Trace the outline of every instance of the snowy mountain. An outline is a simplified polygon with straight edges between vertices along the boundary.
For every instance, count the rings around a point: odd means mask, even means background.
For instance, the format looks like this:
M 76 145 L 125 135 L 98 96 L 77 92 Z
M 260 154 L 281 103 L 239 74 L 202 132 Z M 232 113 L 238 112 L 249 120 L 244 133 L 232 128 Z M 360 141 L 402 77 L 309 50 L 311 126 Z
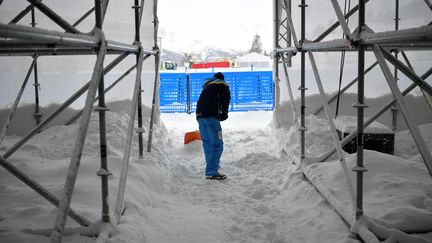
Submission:
M 246 53 L 250 46 L 245 47 L 241 49 L 228 49 L 222 46 L 222 42 L 220 45 L 208 44 L 211 43 L 203 39 L 198 39 L 193 37 L 187 36 L 183 36 L 180 34 L 178 34 L 163 32 L 162 36 L 163 36 L 160 42 L 160 46 L 162 47 L 162 52 L 161 61 L 172 61 L 176 62 L 181 65 L 186 55 L 190 55 L 194 56 L 198 60 L 205 60 L 209 57 L 228 57 L 233 58 Z
M 192 51 L 182 51 L 182 49 L 173 50 L 171 49 L 162 49 L 162 53 L 161 58 L 162 61 L 171 61 L 176 62 L 181 67 L 187 55 L 191 55 L 195 57 L 199 60 L 205 60 L 209 57 L 225 57 L 234 58 L 244 53 L 243 51 L 235 50 L 228 50 L 220 49 L 212 47 L 204 47 L 203 45 L 202 49 L 195 49 Z

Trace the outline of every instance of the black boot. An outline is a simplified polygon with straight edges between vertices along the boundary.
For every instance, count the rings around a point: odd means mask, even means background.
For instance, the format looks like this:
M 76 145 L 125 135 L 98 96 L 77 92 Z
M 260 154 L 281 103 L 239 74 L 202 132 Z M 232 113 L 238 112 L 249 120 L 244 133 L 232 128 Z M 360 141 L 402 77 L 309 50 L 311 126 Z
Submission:
M 222 174 L 218 174 L 220 173 L 218 171 L 217 174 L 212 176 L 206 176 L 206 179 L 213 180 L 223 180 L 227 178 L 227 176 Z

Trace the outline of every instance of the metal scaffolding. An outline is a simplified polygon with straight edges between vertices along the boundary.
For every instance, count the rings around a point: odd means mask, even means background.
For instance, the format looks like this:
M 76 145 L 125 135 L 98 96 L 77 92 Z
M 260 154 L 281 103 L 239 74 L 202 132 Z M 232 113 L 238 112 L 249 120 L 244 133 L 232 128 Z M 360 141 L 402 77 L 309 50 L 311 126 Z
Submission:
M 123 208 L 123 204 L 131 144 L 135 121 L 135 114 L 138 113 L 138 126 L 139 156 L 143 158 L 142 120 L 141 79 L 143 62 L 151 56 L 155 56 L 155 80 L 158 81 L 160 52 L 157 41 L 157 0 L 152 0 L 154 23 L 154 47 L 150 50 L 145 50 L 141 44 L 140 37 L 141 22 L 143 17 L 144 1 L 133 0 L 131 4 L 134 12 L 135 36 L 132 44 L 124 43 L 106 39 L 103 27 L 106 12 L 109 6 L 109 0 L 95 0 L 93 7 L 72 24 L 40 0 L 28 0 L 29 5 L 20 12 L 8 24 L 0 23 L 0 56 L 27 56 L 32 58 L 32 62 L 7 118 L 0 132 L 0 144 L 1 144 L 17 108 L 32 71 L 34 75 L 35 111 L 34 115 L 36 126 L 0 156 L 0 165 L 58 208 L 58 212 L 51 235 L 51 242 L 61 242 L 65 231 L 66 220 L 68 215 L 83 227 L 91 226 L 92 222 L 78 212 L 70 208 L 71 201 L 77 176 L 92 111 L 97 111 L 99 116 L 100 154 L 101 161 L 100 170 L 95 173 L 101 177 L 101 220 L 103 225 L 100 231 L 89 233 L 93 236 L 106 236 L 112 228 L 108 199 L 108 176 L 112 174 L 109 170 L 108 165 L 106 127 L 106 112 L 109 110 L 105 103 L 105 94 L 136 68 L 136 74 L 135 83 L 133 91 L 126 145 L 123 157 L 123 166 L 120 178 L 116 204 L 114 212 L 115 224 L 119 223 Z M 68 107 L 85 93 L 87 94 L 84 107 L 81 111 L 69 120 L 65 125 L 73 123 L 80 117 L 78 131 L 71 158 L 63 192 L 59 198 L 52 193 L 15 166 L 9 159 L 16 151 L 57 117 Z M 90 80 L 70 97 L 63 102 L 57 110 L 42 119 L 39 102 L 38 57 L 43 56 L 54 56 L 68 55 L 96 55 L 92 76 Z M 136 64 L 131 67 L 107 88 L 105 88 L 104 76 L 131 54 L 136 54 Z M 64 31 L 58 31 L 36 27 L 35 11 L 37 10 L 47 17 Z M 95 21 L 93 30 L 88 33 L 81 32 L 78 27 L 84 20 L 94 13 Z M 18 24 L 23 18 L 31 14 L 31 27 Z M 106 55 L 118 55 L 113 61 L 104 67 L 104 62 Z M 155 82 L 154 96 L 157 97 L 157 82 Z M 152 108 L 152 118 L 155 113 Z M 147 145 L 151 146 L 151 139 Z M 97 100 L 97 106 L 93 106 Z
M 429 172 L 432 176 L 432 157 L 417 127 L 413 122 L 409 109 L 402 98 L 417 86 L 426 96 L 432 94 L 430 85 L 424 81 L 432 72 L 432 67 L 421 76 L 415 73 L 405 53 L 412 50 L 432 50 L 432 27 L 430 23 L 425 25 L 407 29 L 399 30 L 399 0 L 395 0 L 395 29 L 376 33 L 367 25 L 365 16 L 367 0 L 359 0 L 357 5 L 347 11 L 343 12 L 337 0 L 330 0 L 336 16 L 338 20 L 315 39 L 311 41 L 305 37 L 307 15 L 305 10 L 308 6 L 304 0 L 298 6 L 300 10 L 300 40 L 297 39 L 296 30 L 291 17 L 291 0 L 274 0 L 274 68 L 275 92 L 279 92 L 279 66 L 282 65 L 287 83 L 289 99 L 294 118 L 294 123 L 300 132 L 300 159 L 299 166 L 307 177 L 335 209 L 346 223 L 354 228 L 353 232 L 359 235 L 365 242 L 378 242 L 378 238 L 385 238 L 376 231 L 381 225 L 370 227 L 371 221 L 363 213 L 363 175 L 367 170 L 363 162 L 363 139 L 364 129 L 386 111 L 392 107 L 393 121 L 393 130 L 397 130 L 396 117 L 400 110 L 412 135 Z M 356 78 L 340 90 L 342 94 L 357 81 L 357 103 L 353 105 L 357 112 L 357 129 L 340 141 L 334 128 L 333 119 L 330 115 L 328 105 L 335 100 L 337 94 L 327 99 L 320 77 L 319 71 L 314 58 L 314 52 L 347 52 L 357 52 L 357 62 L 358 74 Z M 317 114 L 324 109 L 333 134 L 334 147 L 317 158 L 308 158 L 305 149 L 305 134 L 308 130 L 305 126 L 305 93 L 306 89 L 305 82 L 306 52 L 309 58 L 323 104 L 315 108 L 311 114 Z M 324 161 L 336 152 L 341 163 L 353 204 L 354 212 L 352 213 L 342 206 L 341 202 L 336 199 L 325 186 L 302 169 L 309 164 Z M 376 66 L 380 67 L 393 95 L 394 99 L 364 122 L 364 109 L 368 107 L 365 103 L 364 75 Z M 300 121 L 298 121 L 296 109 L 287 68 L 292 65 L 291 60 L 296 53 L 300 53 Z M 354 137 L 357 137 L 357 165 L 352 169 L 356 174 L 356 189 L 354 190 L 341 148 Z M 402 92 L 396 82 L 398 78 L 398 72 L 405 74 L 413 83 Z M 331 33 L 340 26 L 343 33 L 343 39 L 323 40 Z M 377 60 L 365 70 L 365 55 L 367 51 L 373 52 Z M 358 25 L 354 32 L 350 30 L 348 23 L 349 17 L 356 13 L 358 14 Z M 397 57 L 400 52 L 406 63 L 401 62 Z M 424 0 L 428 7 L 432 10 L 430 0 Z M 388 62 L 393 65 L 394 71 L 392 75 Z M 275 93 L 275 97 L 281 97 L 279 93 Z M 292 39 L 295 45 L 290 45 Z M 290 36 L 284 36 L 287 32 Z M 279 98 L 274 101 L 279 102 Z
M 93 6 L 72 24 L 40 0 L 27 0 L 29 4 L 7 23 L 0 23 L 0 56 L 23 56 L 30 57 L 32 62 L 0 133 L 0 146 L 18 106 L 22 95 L 32 73 L 34 77 L 35 111 L 34 115 L 36 126 L 0 156 L 0 165 L 59 209 L 57 214 L 51 236 L 51 242 L 61 242 L 64 235 L 67 215 L 86 228 L 93 223 L 70 206 L 92 111 L 97 111 L 99 116 L 100 151 L 101 165 L 97 175 L 101 177 L 101 220 L 103 224 L 99 231 L 92 234 L 103 240 L 109 235 L 113 225 L 111 215 L 114 215 L 114 225 L 119 224 L 124 207 L 124 198 L 135 118 L 137 117 L 138 150 L 140 158 L 144 157 L 142 110 L 142 65 L 149 57 L 155 56 L 155 71 L 147 151 L 151 151 L 153 124 L 159 122 L 158 115 L 159 64 L 160 54 L 157 35 L 159 24 L 157 13 L 158 0 L 153 0 L 153 49 L 145 50 L 141 44 L 140 32 L 145 0 L 131 0 L 135 30 L 135 36 L 132 44 L 106 39 L 103 27 L 106 12 L 109 6 L 109 0 L 95 0 Z M 300 132 L 300 158 L 299 169 L 311 162 L 306 153 L 306 137 L 307 129 L 305 124 L 306 108 L 306 59 L 309 58 L 323 104 L 313 110 L 314 115 L 324 110 L 332 131 L 334 147 L 314 160 L 323 162 L 336 152 L 345 175 L 354 212 L 347 210 L 322 184 L 305 174 L 341 216 L 346 223 L 357 228 L 355 232 L 365 241 L 377 241 L 376 232 L 364 224 L 367 219 L 363 211 L 363 176 L 366 171 L 363 161 L 363 139 L 364 129 L 387 110 L 392 108 L 393 116 L 393 130 L 397 129 L 396 118 L 400 111 L 412 135 L 429 172 L 432 176 L 432 157 L 417 127 L 412 120 L 409 109 L 402 98 L 418 86 L 425 95 L 432 95 L 432 87 L 425 81 L 432 73 L 432 67 L 421 76 L 415 72 L 405 52 L 413 50 L 432 50 L 432 24 L 399 30 L 399 0 L 395 0 L 395 29 L 376 33 L 365 23 L 366 4 L 370 0 L 359 0 L 357 5 L 343 12 L 337 0 L 330 0 L 338 21 L 329 27 L 320 35 L 312 41 L 306 38 L 307 0 L 300 0 L 300 35 L 298 39 L 292 16 L 291 0 L 273 0 L 274 26 L 274 52 L 275 112 L 279 112 L 280 94 L 280 65 L 282 65 L 287 85 L 294 123 Z M 60 198 L 56 196 L 15 166 L 9 159 L 19 149 L 57 117 L 68 107 L 86 92 L 85 107 L 65 124 L 71 124 L 80 117 L 78 131 L 63 191 Z M 358 57 L 357 62 L 358 76 L 341 90 L 342 93 L 357 82 L 357 103 L 353 105 L 357 112 L 357 129 L 339 142 L 328 106 L 337 96 L 327 98 L 325 92 L 314 56 L 314 52 L 342 52 L 356 52 Z M 54 55 L 95 55 L 96 59 L 91 79 L 83 86 L 61 104 L 57 110 L 43 118 L 40 109 L 39 98 L 38 59 L 42 56 L 50 57 Z M 112 89 L 134 69 L 136 73 L 131 104 L 120 178 L 114 210 L 110 213 L 108 201 L 108 177 L 111 173 L 108 166 L 105 113 L 109 110 L 105 102 L 105 94 Z M 381 69 L 394 97 L 395 98 L 365 121 L 364 116 L 365 103 L 364 92 L 365 74 L 377 66 Z M 292 58 L 300 52 L 300 113 L 296 108 L 287 69 L 292 66 Z M 349 172 L 342 150 L 342 146 L 357 136 L 357 166 L 351 169 L 356 172 L 356 185 L 352 185 Z M 127 58 L 131 54 L 135 55 L 136 63 L 107 88 L 103 77 Z M 36 24 L 35 10 L 43 14 L 57 25 L 62 31 L 39 28 Z M 94 29 L 88 33 L 80 32 L 79 25 L 93 13 L 95 17 Z M 402 92 L 397 85 L 398 73 L 404 73 L 413 83 Z M 377 61 L 365 69 L 365 52 L 372 52 Z M 347 20 L 357 12 L 359 25 L 352 32 Z M 343 38 L 330 40 L 325 39 L 340 26 L 343 33 Z M 31 27 L 17 24 L 27 15 L 31 15 Z M 116 55 L 116 58 L 104 67 L 105 55 Z M 432 10 L 432 5 L 429 0 L 424 0 L 427 7 Z M 406 64 L 398 59 L 400 53 Z M 392 75 L 388 62 L 394 67 Z M 0 7 L 4 1 L 0 0 Z M 93 106 L 97 100 L 97 106 Z

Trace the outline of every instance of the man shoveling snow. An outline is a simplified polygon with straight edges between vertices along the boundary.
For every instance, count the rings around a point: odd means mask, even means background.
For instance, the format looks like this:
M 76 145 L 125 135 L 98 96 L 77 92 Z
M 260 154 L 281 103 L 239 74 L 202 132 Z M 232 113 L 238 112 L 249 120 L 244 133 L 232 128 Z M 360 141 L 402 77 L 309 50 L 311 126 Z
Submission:
M 222 127 L 221 129 L 220 121 L 225 121 L 228 117 L 228 109 L 230 102 L 230 92 L 228 84 L 225 82 L 223 73 L 218 72 L 212 77 L 206 80 L 203 86 L 203 89 L 197 103 L 196 116 L 199 126 L 200 137 L 203 143 L 203 147 L 206 163 L 206 172 L 205 170 L 206 179 L 215 180 L 221 180 L 226 179 L 226 175 L 221 174 L 218 172 L 220 165 L 220 160 L 223 150 Z

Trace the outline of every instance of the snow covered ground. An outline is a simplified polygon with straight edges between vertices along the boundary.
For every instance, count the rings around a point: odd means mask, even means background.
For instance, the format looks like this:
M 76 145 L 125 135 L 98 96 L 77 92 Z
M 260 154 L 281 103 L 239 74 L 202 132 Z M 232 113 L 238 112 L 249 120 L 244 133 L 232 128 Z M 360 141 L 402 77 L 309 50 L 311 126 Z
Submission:
M 194 116 L 185 114 L 161 114 L 163 124 L 155 127 L 152 152 L 145 154 L 143 159 L 138 159 L 136 141 L 134 141 L 127 185 L 125 211 L 120 224 L 113 233 L 110 242 L 308 242 L 360 242 L 351 234 L 348 226 L 292 162 L 298 155 L 298 133 L 294 127 L 275 129 L 272 124 L 272 112 L 229 113 L 229 120 L 222 122 L 225 146 L 221 171 L 229 176 L 226 181 L 208 181 L 204 179 L 204 160 L 200 140 L 186 145 L 182 144 L 184 133 L 198 129 Z M 405 131 L 396 135 L 396 157 L 371 151 L 365 151 L 365 163 L 368 170 L 365 182 L 365 213 L 383 223 L 408 232 L 423 233 L 432 232 L 432 181 L 412 141 Z M 53 227 L 56 209 L 5 170 L 0 168 L 0 242 L 48 242 L 48 237 L 29 233 L 22 229 L 45 229 Z M 12 163 L 58 196 L 62 190 L 77 125 L 67 127 L 55 126 L 39 134 L 9 159 Z M 72 208 L 92 221 L 100 219 L 100 180 L 95 174 L 99 168 L 98 123 L 95 114 L 91 122 L 75 191 L 72 201 Z M 110 112 L 107 119 L 109 158 L 109 167 L 113 174 L 109 181 L 111 213 L 114 205 L 124 141 L 128 118 L 125 112 Z M 332 194 L 340 200 L 349 213 L 353 213 L 338 162 L 329 162 L 308 166 L 304 171 L 328 187 Z M 308 133 L 306 141 L 309 155 L 317 155 L 332 146 L 326 121 L 311 115 L 307 119 Z M 432 133 L 431 124 L 419 126 L 428 145 L 432 151 Z M 64 238 L 64 242 L 93 242 L 95 239 L 75 234 Z M 8 136 L 0 149 L 3 154 L 20 137 Z M 347 155 L 347 163 L 351 169 L 355 162 L 355 155 Z M 68 227 L 78 227 L 77 223 L 68 217 Z M 416 235 L 432 240 L 432 233 Z M 143 124 L 148 129 L 148 118 Z

